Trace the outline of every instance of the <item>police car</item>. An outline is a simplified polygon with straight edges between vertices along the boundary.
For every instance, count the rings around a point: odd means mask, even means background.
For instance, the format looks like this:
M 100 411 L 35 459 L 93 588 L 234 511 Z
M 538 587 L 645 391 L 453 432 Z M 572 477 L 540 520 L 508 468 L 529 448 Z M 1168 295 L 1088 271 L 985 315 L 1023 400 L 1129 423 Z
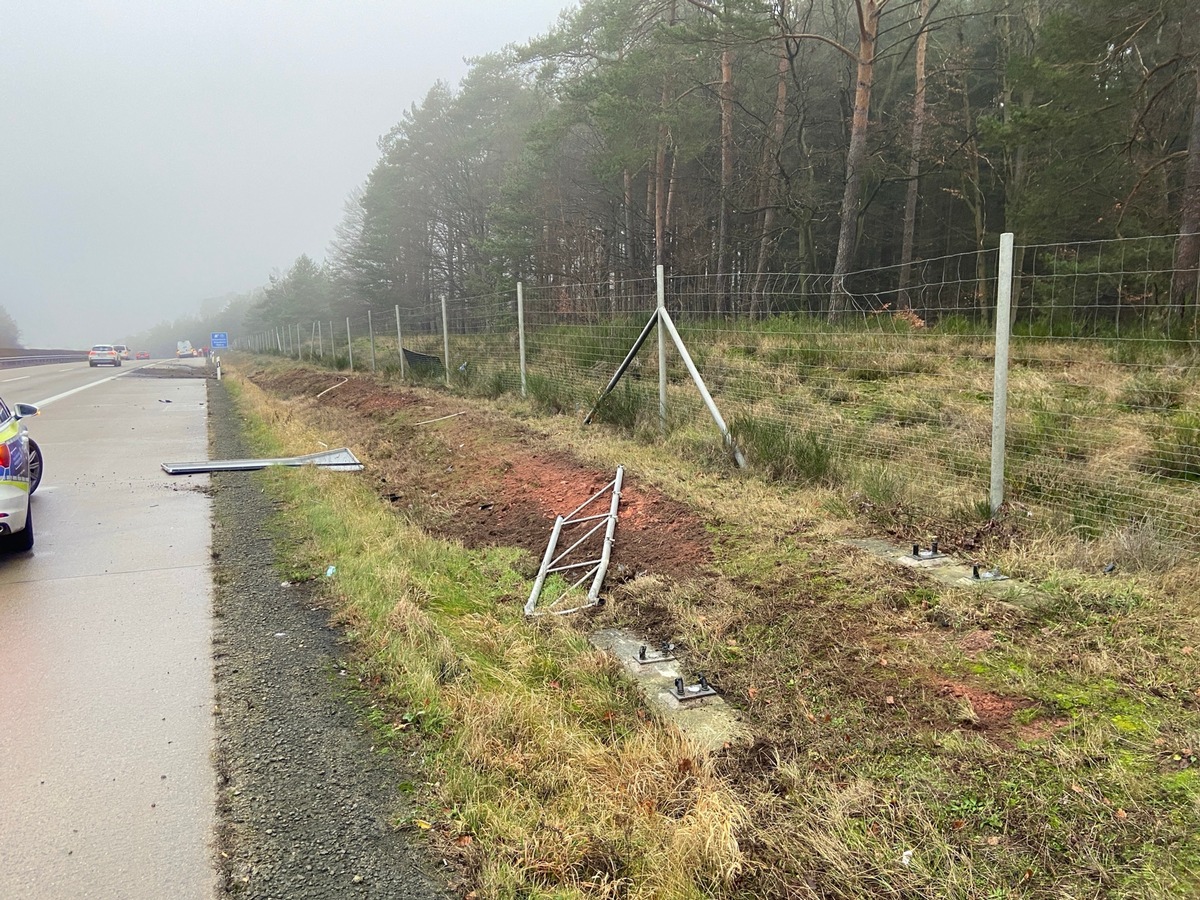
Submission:
M 23 419 L 38 415 L 37 407 L 29 404 L 17 403 L 11 409 L 0 399 L 0 550 L 19 552 L 31 550 L 34 543 L 34 525 L 32 516 L 31 497 L 39 485 L 42 474 L 42 459 L 40 448 L 29 436 Z

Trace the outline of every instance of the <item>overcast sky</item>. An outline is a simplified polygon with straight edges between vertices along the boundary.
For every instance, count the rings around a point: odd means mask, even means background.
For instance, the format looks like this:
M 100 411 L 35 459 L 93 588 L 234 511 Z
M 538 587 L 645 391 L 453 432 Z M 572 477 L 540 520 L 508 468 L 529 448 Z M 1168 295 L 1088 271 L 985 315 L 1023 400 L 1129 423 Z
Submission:
M 0 0 L 0 302 L 20 326 L 26 347 L 76 347 L 120 339 L 164 320 L 196 312 L 202 299 L 261 286 L 274 268 L 285 269 L 302 253 L 322 259 L 348 193 L 364 180 L 378 157 L 377 139 L 440 78 L 456 86 L 468 69 L 463 60 L 548 31 L 569 0 L 16 0 Z

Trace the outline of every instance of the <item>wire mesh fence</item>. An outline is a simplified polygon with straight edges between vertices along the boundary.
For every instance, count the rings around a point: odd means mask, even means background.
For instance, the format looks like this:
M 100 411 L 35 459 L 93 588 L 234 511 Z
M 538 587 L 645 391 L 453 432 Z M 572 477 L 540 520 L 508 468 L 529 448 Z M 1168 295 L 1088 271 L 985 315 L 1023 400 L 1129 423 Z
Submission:
M 662 301 L 748 462 L 769 475 L 827 483 L 866 507 L 920 510 L 931 517 L 988 515 L 993 440 L 1002 435 L 1004 500 L 1054 530 L 1072 529 L 1083 537 L 1156 538 L 1189 553 L 1200 551 L 1200 351 L 1196 273 L 1175 271 L 1171 260 L 1177 236 L 1015 247 L 1009 349 L 1003 432 L 994 432 L 997 291 L 1002 264 L 995 249 L 923 260 L 904 273 L 899 266 L 850 274 L 837 298 L 830 276 L 810 273 L 742 273 L 724 276 L 676 275 L 658 279 L 610 279 L 594 283 L 552 281 L 497 294 L 434 301 L 425 308 L 364 312 L 343 321 L 296 323 L 241 339 L 241 346 L 354 370 L 383 372 L 492 397 L 523 391 L 546 410 L 579 415 L 590 410 Z M 599 421 L 645 431 L 712 427 L 677 351 L 666 353 L 665 392 L 660 398 L 659 356 L 653 337 L 631 362 L 619 386 L 596 408 Z

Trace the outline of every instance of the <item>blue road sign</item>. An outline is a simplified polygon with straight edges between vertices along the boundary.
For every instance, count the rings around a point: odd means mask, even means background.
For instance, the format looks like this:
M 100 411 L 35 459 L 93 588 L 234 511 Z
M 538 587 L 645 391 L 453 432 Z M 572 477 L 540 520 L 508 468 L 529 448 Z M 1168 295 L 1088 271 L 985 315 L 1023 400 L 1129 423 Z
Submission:
M 209 345 L 211 349 L 228 349 L 228 332 L 214 332 L 210 334 L 210 343 Z

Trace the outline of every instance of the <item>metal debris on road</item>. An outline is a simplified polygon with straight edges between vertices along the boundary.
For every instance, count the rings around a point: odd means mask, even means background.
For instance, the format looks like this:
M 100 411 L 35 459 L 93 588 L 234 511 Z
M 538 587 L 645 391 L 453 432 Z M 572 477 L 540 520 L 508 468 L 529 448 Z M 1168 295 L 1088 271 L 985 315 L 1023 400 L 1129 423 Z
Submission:
M 285 458 L 251 459 L 170 463 L 161 463 L 162 469 L 168 474 L 172 475 L 235 471 L 254 471 L 273 466 L 297 467 L 311 465 L 336 471 L 362 471 L 364 466 L 347 447 L 318 453 Z

